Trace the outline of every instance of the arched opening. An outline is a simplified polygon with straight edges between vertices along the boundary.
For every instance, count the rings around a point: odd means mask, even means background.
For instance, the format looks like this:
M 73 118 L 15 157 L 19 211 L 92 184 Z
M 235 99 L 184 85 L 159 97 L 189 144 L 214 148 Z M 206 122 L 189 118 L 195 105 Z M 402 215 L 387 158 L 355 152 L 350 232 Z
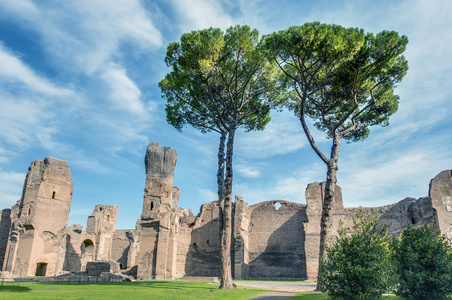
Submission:
M 152 201 L 150 204 L 150 210 L 152 211 L 154 207 L 154 203 Z
M 54 190 L 52 194 L 52 199 L 55 199 L 55 196 L 56 192 Z
M 94 243 L 89 239 L 85 239 L 82 243 L 80 247 L 81 251 L 81 271 L 85 271 L 87 262 L 90 262 L 95 260 L 95 250 Z
M 107 215 L 107 222 L 111 221 L 110 220 L 110 215 Z
M 275 202 L 274 205 L 275 209 L 278 210 L 280 209 L 281 205 L 281 203 L 277 202 Z
M 31 213 L 31 207 L 28 207 L 27 213 L 28 217 Z
M 94 254 L 94 243 L 89 239 L 85 239 L 87 240 L 84 240 L 81 246 L 81 251 L 82 255 L 87 254 Z
M 36 269 L 35 276 L 46 276 L 46 273 L 47 263 L 43 262 L 38 262 L 37 265 Z

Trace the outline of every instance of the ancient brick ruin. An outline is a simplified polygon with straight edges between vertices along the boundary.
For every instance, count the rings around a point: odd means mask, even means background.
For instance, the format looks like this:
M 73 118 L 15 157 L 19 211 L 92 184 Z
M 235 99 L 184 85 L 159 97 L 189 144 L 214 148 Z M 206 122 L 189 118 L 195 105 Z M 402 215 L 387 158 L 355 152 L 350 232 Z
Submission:
M 181 191 L 173 183 L 177 154 L 175 150 L 152 142 L 147 149 L 145 160 L 146 174 L 142 213 L 133 230 L 115 230 L 118 206 L 96 205 L 92 214 L 88 217 L 86 231 L 78 224 L 67 227 L 72 195 L 73 184 L 68 162 L 52 158 L 34 161 L 31 165 L 25 180 L 22 198 L 12 208 L 0 211 L 0 263 L 3 277 L 43 275 L 49 276 L 68 273 L 93 275 L 98 276 L 105 272 L 122 273 L 132 275 L 139 279 L 172 279 L 187 276 L 220 276 L 219 206 L 217 201 L 203 204 L 197 217 L 189 210 L 177 206 Z M 240 197 L 236 196 L 233 211 L 232 267 L 234 278 L 313 278 L 317 277 L 321 210 L 324 188 L 324 183 L 311 183 L 305 190 L 306 204 L 275 200 L 249 205 Z M 418 226 L 435 221 L 447 238 L 452 238 L 452 172 L 446 169 L 431 180 L 428 197 L 418 199 L 407 198 L 393 205 L 361 209 L 377 212 L 381 221 L 390 225 L 389 234 L 399 235 L 409 223 Z M 335 235 L 340 219 L 347 228 L 352 226 L 352 220 L 359 208 L 343 208 L 341 189 L 337 187 L 338 194 L 333 205 L 334 222 L 331 231 Z

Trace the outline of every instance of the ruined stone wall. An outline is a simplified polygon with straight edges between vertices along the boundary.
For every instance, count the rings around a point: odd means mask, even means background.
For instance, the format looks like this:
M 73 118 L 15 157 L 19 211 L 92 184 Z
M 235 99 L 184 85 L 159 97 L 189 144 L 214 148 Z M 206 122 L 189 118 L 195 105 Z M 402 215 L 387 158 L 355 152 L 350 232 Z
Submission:
M 2 271 L 3 264 L 6 250 L 7 246 L 9 233 L 11 225 L 11 209 L 4 209 L 0 211 L 0 271 Z
M 128 257 L 131 243 L 127 235 L 127 230 L 116 230 L 113 235 L 112 242 L 112 246 L 111 259 L 119 263 L 120 269 L 128 269 Z
M 175 278 L 181 278 L 186 275 L 186 265 L 188 254 L 190 249 L 192 228 L 196 219 L 192 211 L 184 208 L 178 208 L 179 223 L 177 229 L 177 247 L 176 270 Z
M 200 212 L 196 219 L 191 231 L 190 244 L 187 255 L 185 265 L 185 275 L 192 276 L 220 276 L 221 271 L 220 256 L 220 244 L 219 217 L 219 206 L 218 201 L 214 201 L 201 206 Z
M 86 271 L 86 266 L 88 262 L 92 262 L 96 260 L 96 249 L 97 247 L 95 234 L 90 234 L 84 231 L 83 230 L 83 226 L 79 224 L 74 224 L 68 228 L 68 232 L 66 238 L 66 249 L 64 261 L 64 265 L 63 270 L 73 272 L 82 272 Z
M 30 166 L 24 183 L 23 194 L 18 206 L 14 208 L 14 221 L 11 228 L 5 259 L 4 270 L 14 275 L 28 276 L 33 275 L 49 275 L 56 274 L 62 270 L 65 250 L 64 245 L 72 196 L 73 185 L 69 165 L 66 161 L 48 157 L 43 160 L 34 161 Z
M 87 234 L 91 234 L 95 236 L 95 242 L 96 246 L 95 259 L 97 261 L 106 261 L 110 260 L 112 248 L 112 244 L 113 234 L 115 232 L 117 215 L 118 213 L 118 207 L 115 205 L 111 206 L 107 205 L 99 204 L 96 205 L 92 214 L 88 217 L 86 230 Z
M 301 204 L 277 200 L 279 201 L 268 201 L 250 206 L 251 211 L 250 222 L 248 251 L 249 249 L 248 278 L 306 278 L 306 263 L 305 244 L 304 223 L 307 222 L 306 210 L 306 206 Z
M 247 203 L 239 196 L 236 196 L 234 205 L 233 228 L 233 253 L 232 251 L 233 259 L 233 274 L 234 278 L 244 278 L 248 277 L 249 267 L 249 242 L 250 220 L 251 210 Z
M 180 191 L 177 187 L 173 187 L 174 170 L 177 158 L 177 154 L 175 150 L 168 147 L 162 147 L 157 143 L 152 143 L 148 146 L 145 158 L 146 174 L 145 186 L 143 200 L 143 208 L 141 218 L 137 225 L 137 229 L 140 230 L 140 246 L 138 254 L 137 270 L 138 278 L 143 279 L 173 279 L 176 273 L 177 243 L 176 236 L 178 220 L 177 205 L 180 195 Z
M 430 183 L 429 196 L 434 207 L 437 213 L 438 223 L 442 233 L 447 235 L 445 236 L 450 240 L 452 240 L 452 170 L 445 170 L 440 173 L 432 179 Z

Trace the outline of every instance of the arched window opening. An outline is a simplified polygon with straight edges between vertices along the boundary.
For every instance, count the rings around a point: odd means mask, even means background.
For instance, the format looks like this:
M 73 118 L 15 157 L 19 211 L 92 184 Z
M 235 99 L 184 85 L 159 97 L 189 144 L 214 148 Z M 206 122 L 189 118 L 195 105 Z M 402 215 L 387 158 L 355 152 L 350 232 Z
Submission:
M 55 196 L 56 192 L 54 190 L 52 194 L 52 199 L 55 199 Z
M 107 222 L 111 221 L 110 220 L 110 215 L 107 215 Z
M 27 215 L 29 216 L 31 213 L 31 207 L 28 207 Z
M 90 239 L 85 239 L 81 245 L 81 252 L 82 256 L 84 254 L 93 255 L 94 253 L 94 244 Z
M 154 207 L 154 203 L 152 201 L 150 204 L 150 210 L 152 211 Z

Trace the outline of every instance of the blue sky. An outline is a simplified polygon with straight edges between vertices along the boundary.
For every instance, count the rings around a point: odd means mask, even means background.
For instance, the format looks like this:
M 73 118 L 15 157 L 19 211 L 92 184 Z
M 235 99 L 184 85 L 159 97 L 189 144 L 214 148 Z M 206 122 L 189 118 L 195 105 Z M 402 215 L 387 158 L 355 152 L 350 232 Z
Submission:
M 215 200 L 218 135 L 202 134 L 188 127 L 181 133 L 167 125 L 158 83 L 169 70 L 164 62 L 167 44 L 178 40 L 183 33 L 212 26 L 224 29 L 236 24 L 247 24 L 264 34 L 313 21 L 360 28 L 376 33 L 382 30 L 396 30 L 410 39 L 406 54 L 411 69 L 395 91 L 400 97 L 399 110 L 391 119 L 389 128 L 372 127 L 370 138 L 362 142 L 342 145 L 339 160 L 338 184 L 342 187 L 345 206 L 378 206 L 393 203 L 408 196 L 415 197 L 427 196 L 429 180 L 442 170 L 452 169 L 452 58 L 452 1 L 444 0 L 375 1 L 215 0 L 158 0 L 152 1 L 120 0 L 37 1 L 27 0 L 0 0 L 0 209 L 10 207 L 20 198 L 24 179 L 29 165 L 34 160 L 51 156 L 69 161 L 74 183 L 74 191 L 69 224 L 78 223 L 86 226 L 86 220 L 96 204 L 119 205 L 117 229 L 133 228 L 141 213 L 145 177 L 144 156 L 147 145 L 152 141 L 176 149 L 178 153 L 174 184 L 183 190 L 179 205 L 198 213 L 201 204 Z M 234 157 L 234 193 L 241 195 L 248 204 L 277 199 L 305 203 L 304 191 L 308 183 L 325 180 L 326 168 L 309 146 L 296 117 L 291 112 L 272 112 L 272 120 L 264 131 L 237 134 Z M 331 143 L 322 133 L 315 133 L 316 141 L 327 153 Z

